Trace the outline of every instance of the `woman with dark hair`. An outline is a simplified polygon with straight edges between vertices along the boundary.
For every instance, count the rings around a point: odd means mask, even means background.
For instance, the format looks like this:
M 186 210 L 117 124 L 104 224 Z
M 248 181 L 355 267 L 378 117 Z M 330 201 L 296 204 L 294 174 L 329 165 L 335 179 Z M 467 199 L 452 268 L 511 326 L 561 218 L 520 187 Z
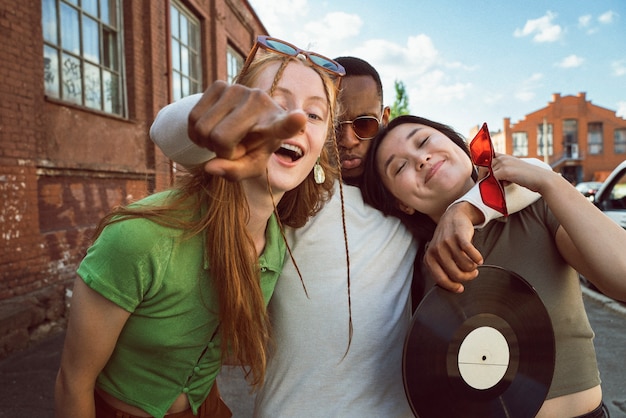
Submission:
M 266 307 L 287 256 L 282 225 L 299 228 L 329 199 L 338 172 L 329 155 L 337 153 L 334 134 L 335 108 L 338 80 L 346 72 L 334 61 L 272 38 L 259 37 L 235 85 L 216 81 L 207 92 L 213 126 L 209 133 L 221 139 L 250 138 L 241 143 L 259 175 L 235 182 L 229 174 L 239 150 L 216 146 L 217 158 L 209 164 L 192 165 L 180 183 L 170 191 L 158 193 L 108 214 L 98 226 L 96 239 L 79 268 L 73 291 L 71 312 L 55 393 L 57 418 L 79 417 L 226 417 L 232 415 L 219 396 L 215 380 L 225 358 L 245 366 L 251 384 L 258 386 L 264 380 L 270 341 L 270 326 Z
M 603 214 L 560 175 L 517 158 L 494 153 L 487 135 L 486 161 L 480 162 L 489 172 L 480 181 L 491 182 L 492 189 L 483 195 L 483 199 L 498 197 L 496 180 L 518 184 L 539 193 L 542 198 L 521 211 L 491 222 L 475 234 L 473 244 L 482 254 L 484 263 L 499 266 L 514 272 L 527 280 L 535 289 L 547 308 L 555 334 L 556 348 L 555 370 L 547 398 L 536 417 L 600 417 L 609 416 L 602 403 L 602 394 L 593 341 L 593 333 L 584 308 L 577 270 L 606 294 L 618 300 L 626 300 L 626 258 L 622 257 L 626 244 L 626 231 Z M 401 217 L 417 237 L 420 244 L 425 247 L 432 236 L 432 231 L 448 206 L 476 184 L 476 173 L 467 145 L 461 136 L 447 126 L 414 116 L 403 116 L 393 120 L 373 141 L 364 181 L 365 200 L 387 213 Z M 451 291 L 462 292 L 464 288 L 461 282 L 439 283 Z

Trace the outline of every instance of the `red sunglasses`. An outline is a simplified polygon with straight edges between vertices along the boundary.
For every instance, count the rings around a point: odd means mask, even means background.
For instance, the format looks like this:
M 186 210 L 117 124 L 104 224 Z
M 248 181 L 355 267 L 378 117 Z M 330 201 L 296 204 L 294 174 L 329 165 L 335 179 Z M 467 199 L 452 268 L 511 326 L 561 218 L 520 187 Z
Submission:
M 505 216 L 508 216 L 504 190 L 502 184 L 494 177 L 492 166 L 492 162 L 495 157 L 495 153 L 487 125 L 485 122 L 470 144 L 470 152 L 473 163 L 477 166 L 487 168 L 489 171 L 486 177 L 479 181 L 479 188 L 483 202 L 489 207 L 501 213 Z

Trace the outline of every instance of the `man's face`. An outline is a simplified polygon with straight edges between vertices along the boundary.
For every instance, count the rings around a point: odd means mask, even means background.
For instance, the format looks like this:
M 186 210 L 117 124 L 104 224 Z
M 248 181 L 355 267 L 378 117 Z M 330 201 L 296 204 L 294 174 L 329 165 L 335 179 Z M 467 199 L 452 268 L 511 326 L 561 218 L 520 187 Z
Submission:
M 381 100 L 378 95 L 376 83 L 371 76 L 345 76 L 342 81 L 339 99 L 344 111 L 339 121 L 351 121 L 360 116 L 372 116 L 379 120 L 384 125 L 388 122 L 389 114 L 389 107 L 383 110 Z M 337 138 L 341 161 L 342 175 L 344 179 L 357 179 L 363 174 L 365 157 L 370 146 L 372 140 L 362 140 L 357 137 L 351 124 L 342 124 L 342 128 L 338 131 Z

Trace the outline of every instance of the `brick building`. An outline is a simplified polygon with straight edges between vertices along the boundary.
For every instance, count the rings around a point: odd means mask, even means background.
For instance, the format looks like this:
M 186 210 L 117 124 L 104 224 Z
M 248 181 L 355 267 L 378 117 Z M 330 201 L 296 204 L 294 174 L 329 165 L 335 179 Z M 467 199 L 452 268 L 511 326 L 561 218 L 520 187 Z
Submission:
M 497 151 L 521 157 L 532 157 L 544 160 L 555 170 L 574 183 L 585 181 L 603 181 L 613 168 L 626 159 L 626 119 L 618 117 L 614 111 L 599 106 L 587 101 L 585 92 L 574 96 L 565 96 L 555 93 L 546 107 L 528 114 L 515 124 L 511 124 L 510 118 L 505 118 L 503 131 L 491 135 Z
M 248 2 L 244 0 L 41 0 L 23 2 L 0 0 L 0 197 L 0 358 L 53 329 L 64 326 L 65 298 L 98 220 L 115 205 L 127 203 L 170 185 L 174 171 L 170 162 L 153 146 L 148 136 L 148 130 L 157 111 L 170 102 L 203 89 L 215 79 L 231 80 L 240 68 L 256 36 L 267 32 Z

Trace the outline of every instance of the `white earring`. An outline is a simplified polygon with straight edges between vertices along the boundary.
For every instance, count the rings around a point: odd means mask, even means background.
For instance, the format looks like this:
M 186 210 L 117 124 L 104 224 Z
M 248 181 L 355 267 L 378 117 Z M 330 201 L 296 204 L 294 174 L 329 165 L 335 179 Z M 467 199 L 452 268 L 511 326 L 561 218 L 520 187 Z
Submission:
M 319 156 L 313 168 L 314 179 L 317 184 L 321 184 L 324 183 L 325 179 L 325 173 L 323 168 L 320 164 L 320 158 Z

